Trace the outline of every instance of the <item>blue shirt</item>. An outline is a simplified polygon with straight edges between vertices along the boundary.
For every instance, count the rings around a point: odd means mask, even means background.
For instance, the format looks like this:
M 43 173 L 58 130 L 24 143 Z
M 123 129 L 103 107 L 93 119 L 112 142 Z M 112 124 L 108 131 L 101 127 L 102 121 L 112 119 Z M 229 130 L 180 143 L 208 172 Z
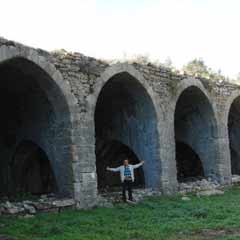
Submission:
M 127 178 L 131 178 L 132 176 L 129 166 L 125 166 L 124 169 L 124 177 Z

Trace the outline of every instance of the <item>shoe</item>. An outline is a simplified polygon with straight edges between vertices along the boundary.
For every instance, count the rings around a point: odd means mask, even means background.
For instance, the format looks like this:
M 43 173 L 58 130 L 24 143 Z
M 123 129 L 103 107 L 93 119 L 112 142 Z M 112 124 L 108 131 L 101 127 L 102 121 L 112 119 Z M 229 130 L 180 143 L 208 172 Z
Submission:
M 130 204 L 136 204 L 136 201 L 132 200 L 128 200 L 126 201 Z

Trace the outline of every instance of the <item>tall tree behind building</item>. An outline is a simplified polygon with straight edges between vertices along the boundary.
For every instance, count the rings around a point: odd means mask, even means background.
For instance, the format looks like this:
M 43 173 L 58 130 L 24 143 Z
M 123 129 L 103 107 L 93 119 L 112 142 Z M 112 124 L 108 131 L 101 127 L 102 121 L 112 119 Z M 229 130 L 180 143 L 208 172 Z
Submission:
M 204 61 L 200 58 L 198 59 L 196 58 L 194 59 L 185 65 L 183 67 L 183 71 L 187 73 L 187 74 L 195 77 L 199 77 L 206 78 L 212 80 L 226 80 L 226 78 L 223 74 L 222 76 L 221 70 L 218 70 L 217 72 L 207 66 Z

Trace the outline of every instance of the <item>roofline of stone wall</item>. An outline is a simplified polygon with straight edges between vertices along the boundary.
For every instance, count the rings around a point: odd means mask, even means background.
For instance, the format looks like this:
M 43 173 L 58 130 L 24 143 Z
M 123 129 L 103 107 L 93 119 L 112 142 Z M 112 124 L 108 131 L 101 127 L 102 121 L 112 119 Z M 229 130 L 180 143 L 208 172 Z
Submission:
M 38 48 L 34 48 L 27 45 L 0 37 L 0 46 L 2 45 L 19 47 L 28 48 L 36 51 L 42 56 L 46 55 L 49 57 L 53 57 L 60 56 L 62 57 L 70 55 L 73 57 L 76 56 L 80 56 L 83 58 L 95 61 L 104 63 L 110 67 L 114 65 L 124 64 L 133 65 L 149 68 L 154 68 L 158 70 L 162 70 L 168 74 L 173 78 L 177 77 L 181 77 L 183 79 L 189 79 L 187 78 L 195 79 L 201 81 L 204 85 L 207 84 L 220 86 L 223 85 L 227 86 L 226 85 L 237 88 L 240 88 L 240 85 L 239 85 L 235 83 L 221 80 L 217 81 L 213 81 L 210 79 L 200 77 L 196 77 L 186 74 L 187 73 L 182 74 L 174 72 L 170 68 L 162 66 L 158 66 L 151 63 L 150 62 L 145 64 L 139 63 L 135 61 L 118 61 L 99 59 L 93 57 L 87 56 L 81 53 L 77 52 L 72 52 L 62 49 L 57 49 L 52 51 L 48 51 Z

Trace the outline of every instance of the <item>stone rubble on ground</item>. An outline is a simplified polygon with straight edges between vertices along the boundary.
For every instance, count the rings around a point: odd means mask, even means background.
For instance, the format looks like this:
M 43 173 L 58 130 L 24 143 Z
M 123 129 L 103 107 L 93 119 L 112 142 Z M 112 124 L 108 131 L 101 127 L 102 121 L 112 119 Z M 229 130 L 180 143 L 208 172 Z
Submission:
M 192 199 L 186 196 L 183 196 L 181 199 L 184 201 L 190 201 Z
M 121 193 L 121 191 L 116 191 L 114 192 L 109 192 L 100 194 L 97 205 L 101 207 L 112 207 L 113 205 L 113 204 L 122 202 Z M 160 196 L 163 194 L 159 191 L 156 191 L 152 189 L 148 188 L 144 189 L 134 189 L 133 196 L 134 199 L 136 203 L 137 203 L 141 202 L 144 198 L 149 197 L 156 196 Z
M 216 189 L 221 187 L 221 186 L 217 181 L 211 180 L 210 178 L 208 179 L 203 179 L 192 181 L 187 182 L 183 182 L 179 183 L 178 188 L 179 193 L 182 194 L 198 192 L 203 191 Z
M 74 208 L 75 206 L 75 201 L 72 199 L 58 199 L 55 197 L 48 197 L 44 195 L 39 198 L 40 199 L 34 200 L 27 200 L 19 202 L 12 202 L 8 201 L 0 203 L 0 215 L 21 215 L 27 218 L 32 217 L 37 213 L 40 212 L 58 212 L 66 208 Z
M 194 179 L 194 181 L 185 182 L 183 183 L 179 183 L 179 185 L 178 192 L 183 195 L 182 200 L 185 201 L 190 201 L 191 199 L 187 196 L 185 196 L 185 194 L 190 193 L 196 193 L 197 196 L 207 196 L 219 194 L 223 194 L 224 192 L 220 190 L 217 189 L 221 187 L 221 186 L 217 181 L 213 181 L 210 179 Z M 103 193 L 99 196 L 99 200 L 97 205 L 101 207 L 112 207 L 114 203 L 117 203 L 122 202 L 121 197 L 121 191 L 116 191 L 114 192 L 109 192 Z M 157 191 L 150 189 L 134 189 L 134 191 L 133 195 L 134 199 L 137 203 L 142 201 L 145 197 L 157 196 L 161 196 L 163 194 L 159 191 Z
M 202 196 L 221 195 L 225 193 L 222 189 L 223 186 L 219 184 L 216 180 L 212 180 L 211 178 L 205 179 L 198 179 L 196 178 L 191 180 L 193 181 L 181 182 L 178 185 L 178 192 L 183 195 L 182 200 L 185 201 L 189 201 L 192 199 L 187 196 L 184 196 L 189 193 L 195 193 L 198 197 Z M 121 191 L 116 191 L 114 192 L 108 192 L 100 194 L 97 205 L 101 207 L 113 207 L 113 204 L 116 203 L 122 202 L 121 197 Z M 134 189 L 134 195 L 133 193 L 134 198 L 137 203 L 142 201 L 145 197 L 156 196 L 160 196 L 163 194 L 159 191 L 155 191 L 151 189 Z M 240 183 L 240 176 L 233 175 L 233 183 L 236 183 L 234 184 Z
M 224 191 L 216 189 L 210 189 L 212 190 L 207 190 L 201 191 L 196 194 L 198 197 L 206 196 L 219 195 L 223 195 L 224 193 Z
M 0 203 L 0 215 L 19 215 L 25 218 L 32 218 L 36 213 L 41 212 L 59 212 L 65 208 L 75 208 L 75 201 L 72 199 L 59 199 L 53 196 L 42 195 L 39 199 L 35 200 L 25 200 L 21 202 L 13 202 L 7 201 Z M 191 193 L 195 193 L 199 197 L 215 195 L 220 195 L 224 194 L 222 187 L 219 183 L 210 179 L 196 179 L 195 181 L 183 182 L 178 184 L 178 192 L 183 195 L 181 199 L 182 201 L 189 201 L 192 199 L 184 194 Z M 103 207 L 112 208 L 114 204 L 122 202 L 121 197 L 121 188 L 119 191 L 111 192 L 106 192 L 99 194 L 98 199 L 96 205 L 99 207 Z M 143 189 L 134 189 L 134 194 L 133 192 L 134 200 L 138 203 L 145 199 L 144 198 L 153 196 L 158 197 L 162 195 L 161 191 L 157 191 L 149 188 Z M 232 175 L 232 183 L 236 184 L 240 183 L 240 176 L 236 175 Z
M 240 182 L 240 175 L 232 175 L 232 184 L 239 184 Z

